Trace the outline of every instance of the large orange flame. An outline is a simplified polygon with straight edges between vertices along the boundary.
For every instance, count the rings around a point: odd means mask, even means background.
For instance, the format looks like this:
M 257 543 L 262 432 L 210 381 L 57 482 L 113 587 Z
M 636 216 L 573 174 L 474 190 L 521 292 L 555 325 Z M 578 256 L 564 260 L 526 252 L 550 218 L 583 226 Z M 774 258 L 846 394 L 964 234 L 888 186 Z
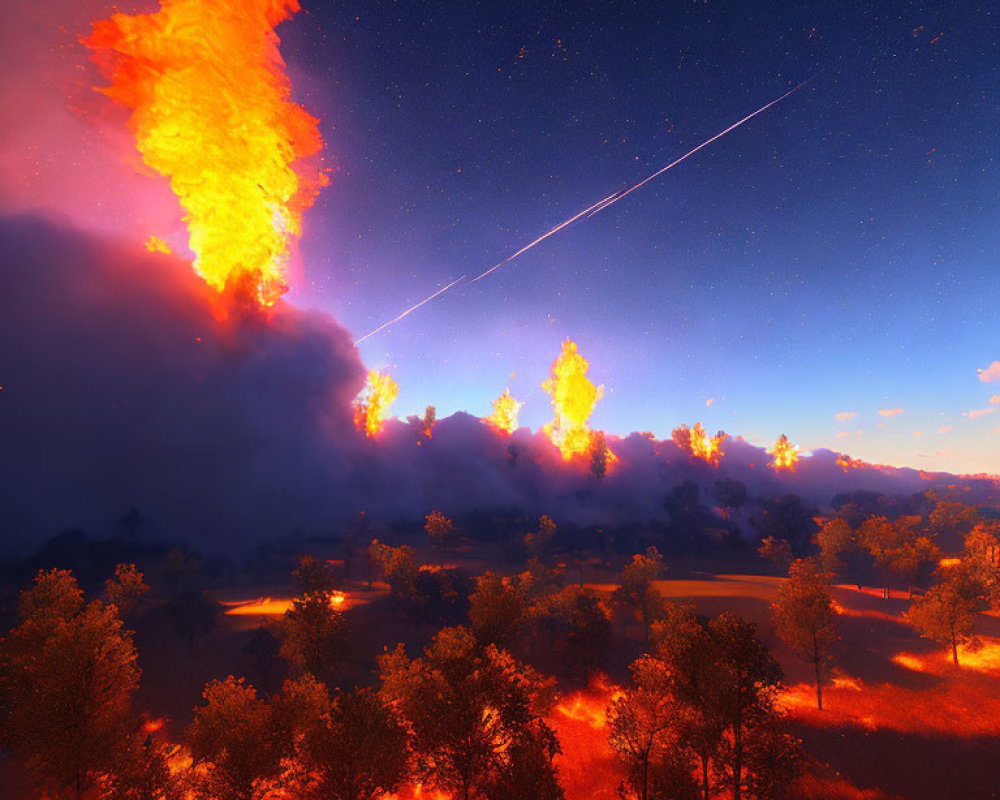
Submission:
M 509 434 L 518 429 L 518 414 L 524 404 L 516 400 L 510 393 L 509 389 L 505 389 L 502 395 L 491 402 L 493 410 L 492 414 L 484 418 L 485 422 L 497 431 Z
M 365 432 L 367 436 L 373 438 L 377 436 L 389 415 L 389 408 L 398 395 L 398 386 L 388 374 L 383 375 L 376 370 L 372 370 L 367 374 L 366 386 L 360 399 L 354 405 L 354 421 L 357 428 Z
M 316 164 L 304 161 L 319 153 L 323 144 L 316 119 L 290 100 L 290 86 L 273 27 L 300 10 L 298 0 L 162 0 L 159 12 L 132 16 L 120 13 L 94 24 L 92 34 L 85 42 L 110 83 L 102 92 L 132 111 L 129 122 L 145 164 L 168 178 L 184 210 L 196 270 L 215 290 L 268 307 L 287 290 L 286 272 L 290 243 L 301 232 L 301 215 L 327 180 Z
M 585 376 L 590 365 L 579 353 L 575 343 L 568 338 L 563 344 L 559 355 L 552 365 L 549 379 L 542 384 L 542 388 L 551 396 L 555 417 L 553 422 L 544 426 L 545 433 L 559 449 L 564 459 L 589 456 L 592 450 L 593 434 L 587 423 L 594 408 L 603 396 L 604 386 L 597 386 Z
M 781 470 L 786 469 L 794 472 L 799 456 L 795 448 L 790 442 L 785 434 L 782 434 L 775 444 L 774 448 L 770 451 L 773 457 L 772 466 L 775 470 Z

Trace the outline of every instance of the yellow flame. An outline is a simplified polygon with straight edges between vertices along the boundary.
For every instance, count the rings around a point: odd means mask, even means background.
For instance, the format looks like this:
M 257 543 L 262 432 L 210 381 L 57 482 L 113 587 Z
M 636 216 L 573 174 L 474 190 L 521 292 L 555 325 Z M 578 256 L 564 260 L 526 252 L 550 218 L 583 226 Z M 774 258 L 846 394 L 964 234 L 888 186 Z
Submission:
M 798 460 L 799 456 L 794 447 L 789 441 L 786 435 L 782 434 L 776 442 L 774 448 L 769 452 L 773 455 L 772 467 L 776 470 L 787 469 L 793 471 Z
M 484 418 L 485 422 L 496 430 L 509 434 L 518 429 L 518 414 L 524 404 L 515 399 L 506 388 L 502 395 L 491 402 L 493 410 L 492 414 Z
M 716 437 L 710 437 L 702 426 L 700 422 L 696 422 L 691 430 L 690 443 L 691 454 L 695 457 L 700 458 L 713 465 L 717 465 L 724 453 L 720 447 L 727 436 L 720 432 Z
M 594 408 L 603 396 L 604 387 L 593 384 L 586 376 L 590 364 L 579 354 L 575 342 L 568 339 L 562 343 L 561 352 L 552 365 L 549 379 L 542 384 L 542 388 L 551 396 L 555 419 L 544 427 L 545 433 L 558 448 L 565 460 L 590 454 L 592 443 L 592 432 L 587 423 Z
M 371 370 L 368 374 L 363 397 L 356 402 L 354 408 L 354 421 L 357 428 L 365 432 L 368 437 L 375 438 L 382 429 L 385 421 L 389 416 L 389 408 L 398 395 L 398 386 L 388 374 L 383 375 L 376 370 Z
M 167 177 L 184 210 L 196 271 L 216 290 L 269 307 L 287 290 L 286 273 L 290 242 L 301 233 L 301 215 L 328 179 L 315 165 L 302 161 L 318 154 L 323 144 L 316 119 L 290 100 L 290 88 L 274 27 L 300 10 L 298 0 L 162 0 L 159 12 L 130 16 L 119 12 L 93 25 L 92 35 L 84 42 L 111 84 L 100 91 L 132 111 L 129 122 L 145 164 Z
M 170 254 L 172 251 L 169 245 L 161 238 L 155 235 L 151 235 L 145 240 L 144 244 L 147 250 L 152 253 L 157 253 Z

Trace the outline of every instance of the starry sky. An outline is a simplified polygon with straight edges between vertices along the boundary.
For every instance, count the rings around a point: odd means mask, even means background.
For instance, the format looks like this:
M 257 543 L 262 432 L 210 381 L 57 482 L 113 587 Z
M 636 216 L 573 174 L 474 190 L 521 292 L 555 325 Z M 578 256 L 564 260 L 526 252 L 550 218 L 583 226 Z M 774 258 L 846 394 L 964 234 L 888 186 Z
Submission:
M 700 422 L 769 446 L 782 432 L 804 448 L 829 447 L 872 462 L 967 473 L 1000 471 L 1000 362 L 997 273 L 1000 116 L 997 10 L 989 2 L 897 3 L 601 2 L 376 2 L 364 4 L 303 0 L 303 12 L 278 29 L 296 100 L 319 118 L 332 180 L 307 215 L 290 300 L 300 306 L 324 309 L 359 338 L 462 275 L 475 276 L 595 201 L 640 180 L 804 80 L 808 85 L 617 204 L 556 234 L 481 281 L 460 285 L 359 345 L 366 365 L 389 371 L 401 387 L 394 411 L 403 416 L 435 404 L 439 417 L 460 410 L 483 416 L 506 386 L 525 404 L 520 422 L 535 428 L 552 418 L 542 384 L 564 338 L 575 339 L 606 393 L 591 422 L 617 435 L 645 429 L 665 438 L 677 424 Z
M 557 234 L 473 286 L 457 287 L 360 345 L 366 365 L 388 369 L 401 386 L 396 412 L 406 415 L 433 403 L 441 416 L 460 409 L 481 415 L 506 386 L 526 404 L 520 421 L 535 427 L 552 415 L 541 384 L 563 338 L 575 339 L 607 392 L 592 421 L 615 434 L 644 429 L 665 437 L 676 424 L 702 422 L 768 445 L 782 432 L 805 448 L 830 447 L 870 461 L 960 472 L 1000 471 L 1000 384 L 981 381 L 977 372 L 1000 358 L 998 180 L 1000 62 L 994 49 L 1000 20 L 990 3 L 733 3 L 688 1 L 667 3 L 315 3 L 279 30 L 298 99 L 320 116 L 333 181 L 309 215 L 301 248 L 305 273 L 290 298 L 331 312 L 359 337 L 463 274 L 474 276 L 609 192 L 629 186 L 802 81 L 813 78 L 803 89 L 614 206 Z

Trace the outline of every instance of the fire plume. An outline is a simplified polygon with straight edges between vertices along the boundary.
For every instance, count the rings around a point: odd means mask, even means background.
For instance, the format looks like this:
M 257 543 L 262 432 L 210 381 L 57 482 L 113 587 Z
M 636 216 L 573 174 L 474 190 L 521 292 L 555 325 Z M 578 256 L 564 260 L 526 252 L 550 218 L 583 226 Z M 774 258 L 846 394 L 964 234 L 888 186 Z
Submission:
M 354 422 L 357 428 L 366 433 L 367 437 L 374 438 L 379 434 L 389 414 L 389 408 L 398 395 L 398 386 L 388 374 L 383 375 L 376 370 L 371 370 L 368 374 L 363 395 L 354 405 Z
M 508 388 L 496 399 L 491 402 L 493 410 L 492 414 L 484 418 L 485 422 L 497 431 L 509 434 L 518 428 L 518 414 L 524 404 L 513 398 Z
M 785 434 L 782 434 L 776 442 L 774 447 L 770 452 L 773 457 L 771 466 L 778 471 L 786 469 L 794 472 L 799 457 L 795 448 L 790 442 Z
M 845 472 L 847 472 L 851 469 L 858 469 L 864 466 L 866 464 L 861 460 L 852 458 L 844 454 L 839 454 L 836 460 L 836 464 Z
M 710 437 L 699 421 L 692 428 L 688 429 L 686 425 L 681 426 L 673 431 L 672 438 L 679 446 L 688 451 L 692 457 L 702 459 L 713 466 L 717 466 L 724 453 L 721 446 L 728 436 L 723 431 L 719 431 L 716 436 Z
M 542 384 L 542 388 L 551 396 L 555 417 L 552 422 L 544 426 L 544 431 L 554 445 L 558 447 L 564 460 L 589 456 L 592 449 L 593 433 L 587 423 L 594 408 L 603 396 L 604 386 L 597 386 L 586 377 L 590 364 L 579 354 L 576 343 L 568 339 L 563 344 L 559 355 L 552 365 L 549 379 Z
M 328 179 L 311 159 L 323 148 L 317 120 L 290 99 L 290 88 L 274 27 L 300 10 L 298 0 L 163 0 L 158 12 L 131 16 L 120 12 L 94 24 L 91 36 L 84 42 L 110 84 L 99 91 L 132 111 L 128 121 L 145 164 L 168 179 L 184 211 L 195 269 L 213 289 L 241 301 L 269 307 L 287 290 L 286 272 L 291 242 L 301 233 L 301 215 Z

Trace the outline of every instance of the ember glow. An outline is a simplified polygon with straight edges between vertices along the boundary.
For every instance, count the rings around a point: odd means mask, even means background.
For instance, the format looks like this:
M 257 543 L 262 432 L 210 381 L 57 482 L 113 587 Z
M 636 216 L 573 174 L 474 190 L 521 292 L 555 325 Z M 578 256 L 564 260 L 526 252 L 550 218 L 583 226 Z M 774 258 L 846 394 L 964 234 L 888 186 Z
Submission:
M 288 289 L 286 271 L 291 241 L 301 232 L 301 217 L 327 179 L 311 160 L 323 147 L 316 119 L 290 100 L 290 88 L 274 27 L 300 10 L 296 0 L 163 0 L 159 12 L 131 16 L 120 13 L 94 24 L 92 34 L 85 42 L 111 84 L 100 91 L 132 111 L 129 122 L 145 164 L 168 179 L 185 213 L 195 270 L 217 291 L 241 301 L 269 307 Z
M 388 374 L 382 374 L 376 370 L 370 370 L 367 376 L 366 385 L 361 398 L 355 403 L 354 412 L 354 422 L 357 428 L 365 432 L 368 437 L 374 438 L 380 433 L 389 414 L 389 408 L 395 400 L 398 394 L 398 386 Z
M 789 441 L 786 435 L 782 434 L 776 442 L 774 447 L 770 452 L 773 457 L 771 466 L 777 471 L 784 470 L 794 471 L 799 457 L 795 448 Z
M 672 440 L 693 457 L 701 459 L 716 467 L 724 454 L 721 447 L 728 435 L 720 430 L 715 437 L 710 437 L 700 422 L 696 422 L 689 430 L 685 424 L 674 430 Z
M 507 388 L 497 399 L 491 401 L 493 412 L 483 420 L 495 430 L 508 434 L 518 429 L 518 414 L 524 404 L 516 400 Z
M 577 345 L 567 338 L 563 343 L 560 353 L 552 365 L 549 379 L 542 384 L 542 388 L 550 395 L 555 417 L 552 422 L 544 426 L 545 433 L 561 453 L 564 460 L 588 456 L 591 450 L 593 437 L 588 421 L 596 405 L 602 399 L 604 387 L 596 385 L 585 376 L 590 364 L 578 353 Z

